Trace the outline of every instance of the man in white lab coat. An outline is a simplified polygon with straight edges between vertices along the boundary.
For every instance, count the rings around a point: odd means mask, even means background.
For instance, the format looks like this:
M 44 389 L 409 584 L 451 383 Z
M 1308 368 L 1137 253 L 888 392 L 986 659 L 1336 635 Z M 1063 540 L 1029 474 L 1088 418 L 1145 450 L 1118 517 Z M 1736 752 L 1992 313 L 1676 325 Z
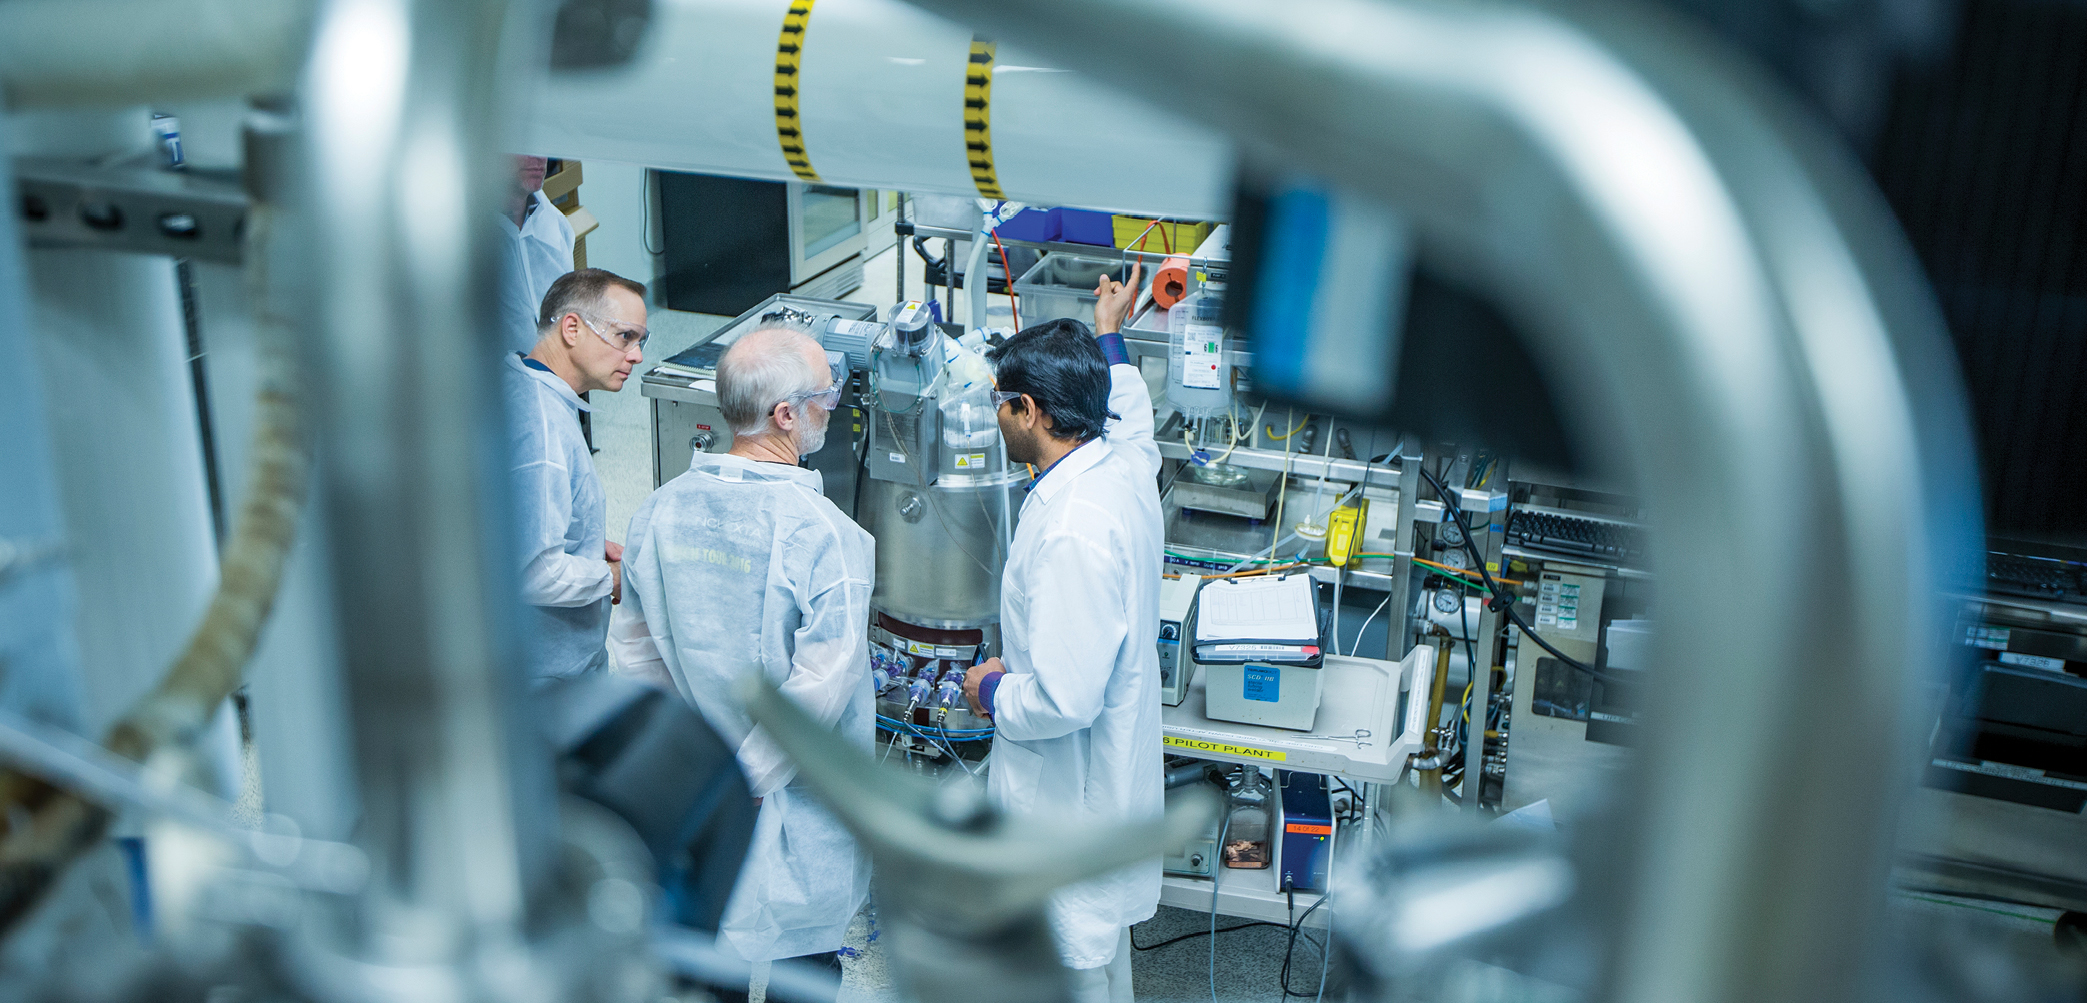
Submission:
M 515 180 L 506 195 L 501 215 L 502 286 L 499 295 L 499 316 L 508 351 L 528 352 L 536 343 L 539 307 L 554 281 L 574 269 L 575 232 L 566 217 L 541 191 L 548 161 L 544 157 L 517 155 Z
M 727 454 L 697 452 L 688 471 L 659 488 L 635 513 L 626 541 L 628 599 L 615 612 L 610 633 L 618 671 L 680 693 L 734 746 L 759 808 L 753 841 L 721 922 L 720 943 L 750 961 L 797 958 L 839 975 L 838 948 L 868 893 L 870 863 L 847 830 L 796 780 L 796 765 L 745 715 L 736 688 L 746 676 L 760 672 L 815 718 L 867 753 L 874 741 L 874 699 L 868 673 L 868 616 L 875 566 L 874 539 L 824 497 L 821 474 L 798 466 L 800 457 L 819 451 L 843 387 L 816 341 L 792 329 L 769 329 L 746 334 L 723 354 L 716 369 L 720 409 L 734 434 Z M 740 989 L 720 986 L 716 994 L 726 1003 L 747 999 Z
M 605 639 L 611 606 L 619 597 L 621 547 L 607 540 L 606 497 L 578 422 L 589 405 L 581 396 L 591 390 L 619 391 L 643 357 L 647 318 L 642 285 L 601 269 L 586 269 L 558 278 L 544 298 L 537 327 L 540 336 L 529 351 L 505 356 L 502 387 L 509 421 L 511 470 L 517 547 L 529 633 L 529 673 L 536 678 L 573 676 L 606 667 Z
M 996 725 L 987 790 L 1008 813 L 1084 818 L 1100 826 L 1157 816 L 1164 812 L 1157 630 L 1163 530 L 1156 479 L 1161 458 L 1153 438 L 1152 401 L 1117 332 L 1134 299 L 1139 273 L 1126 285 L 1103 279 L 1096 308 L 1096 337 L 1077 321 L 1057 320 L 1022 331 L 992 354 L 1000 400 L 998 416 L 1010 461 L 1032 463 L 1040 471 L 1024 502 L 1001 584 L 1002 655 L 971 669 L 964 680 L 967 698 Z M 1161 863 L 1155 859 L 1061 891 L 1051 903 L 1052 924 L 1081 1002 L 1131 1000 L 1129 926 L 1154 916 L 1161 888 Z

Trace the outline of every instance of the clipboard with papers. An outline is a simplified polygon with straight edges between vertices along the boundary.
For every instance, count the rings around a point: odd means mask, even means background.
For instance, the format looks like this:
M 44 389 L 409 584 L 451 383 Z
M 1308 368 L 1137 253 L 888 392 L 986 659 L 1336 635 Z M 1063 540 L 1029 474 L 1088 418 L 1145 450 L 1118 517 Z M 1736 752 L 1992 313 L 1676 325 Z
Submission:
M 1320 608 L 1314 581 L 1306 574 L 1225 579 L 1208 583 L 1199 593 L 1195 632 L 1194 661 L 1206 664 L 1238 664 L 1254 662 L 1316 666 L 1322 661 Z

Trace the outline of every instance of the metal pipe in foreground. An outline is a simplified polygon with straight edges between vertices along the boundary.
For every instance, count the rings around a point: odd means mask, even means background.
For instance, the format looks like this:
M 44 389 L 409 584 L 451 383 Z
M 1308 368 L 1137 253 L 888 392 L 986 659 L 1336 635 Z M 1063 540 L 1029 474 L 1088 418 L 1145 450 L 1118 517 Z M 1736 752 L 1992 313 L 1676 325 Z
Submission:
M 107 106 L 277 92 L 291 82 L 310 4 L 299 0 L 13 0 L 0 6 L 0 88 L 9 107 Z
M 1061 0 L 1048 4 L 913 0 L 917 5 L 1122 86 L 1198 95 L 1174 107 L 1240 138 L 1252 161 L 1309 172 L 1392 206 L 1413 221 L 1427 263 L 1498 298 L 1517 318 L 1584 443 L 1615 443 L 1659 520 L 1653 555 L 1663 569 L 1660 619 L 1686 628 L 1661 634 L 1652 743 L 1642 758 L 1632 895 L 1607 997 L 1633 1001 L 1843 1000 L 1859 997 L 1912 736 L 1910 688 L 1938 668 L 1934 582 L 1975 562 L 1979 519 L 1962 394 L 1930 293 L 1888 213 L 1855 162 L 1751 73 L 1664 13 L 1643 5 L 1443 3 L 1426 0 Z
M 299 102 L 303 117 L 301 197 L 313 272 L 313 370 L 322 410 L 323 489 L 363 816 L 359 842 L 371 858 L 373 878 L 361 906 L 364 943 L 345 948 L 380 964 L 437 969 L 488 945 L 515 939 L 548 866 L 556 835 L 547 755 L 528 755 L 511 620 L 515 593 L 505 537 L 505 442 L 493 377 L 497 353 L 485 304 L 494 272 L 486 241 L 500 187 L 496 154 L 508 53 L 511 7 L 500 0 L 332 0 L 320 6 Z

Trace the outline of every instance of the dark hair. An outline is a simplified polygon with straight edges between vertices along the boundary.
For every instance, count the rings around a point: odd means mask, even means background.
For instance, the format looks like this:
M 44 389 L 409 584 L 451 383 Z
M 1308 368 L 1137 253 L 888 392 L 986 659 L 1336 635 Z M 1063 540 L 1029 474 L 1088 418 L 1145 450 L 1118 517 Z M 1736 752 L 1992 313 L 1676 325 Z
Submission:
M 647 290 L 643 284 L 600 268 L 583 268 L 565 274 L 551 284 L 541 304 L 538 325 L 539 332 L 548 332 L 567 312 L 598 314 L 605 305 L 605 296 L 610 288 L 622 288 L 643 299 Z
M 1111 385 L 1108 363 L 1087 325 L 1073 319 L 1056 319 L 1024 329 L 986 356 L 995 368 L 999 390 L 1029 395 L 1052 422 L 1050 433 L 1054 438 L 1084 441 L 1102 435 L 1107 421 L 1119 418 L 1108 407 Z M 1011 406 L 1018 409 L 1024 405 L 1018 399 Z

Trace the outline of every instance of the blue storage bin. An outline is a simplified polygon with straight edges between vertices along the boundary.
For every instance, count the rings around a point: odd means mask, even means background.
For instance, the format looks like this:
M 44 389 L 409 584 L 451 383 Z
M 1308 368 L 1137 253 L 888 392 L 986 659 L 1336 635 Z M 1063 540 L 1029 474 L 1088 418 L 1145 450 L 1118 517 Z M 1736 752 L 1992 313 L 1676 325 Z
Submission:
M 1044 209 L 1026 208 L 1011 219 L 999 225 L 997 232 L 1002 240 L 1053 241 L 1060 239 L 1061 221 L 1060 210 L 1056 208 Z
M 1111 213 L 1061 207 L 1059 211 L 1059 239 L 1066 242 L 1089 244 L 1113 248 L 1115 244 L 1113 217 Z

